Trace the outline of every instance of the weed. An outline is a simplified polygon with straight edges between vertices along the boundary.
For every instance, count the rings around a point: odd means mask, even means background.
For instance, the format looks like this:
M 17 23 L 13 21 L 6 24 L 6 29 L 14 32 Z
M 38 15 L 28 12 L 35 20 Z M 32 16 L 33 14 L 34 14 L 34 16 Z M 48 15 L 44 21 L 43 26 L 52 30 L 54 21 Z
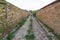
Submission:
M 35 37 L 33 32 L 32 29 L 32 19 L 31 17 L 29 28 L 27 31 L 28 33 L 29 34 L 25 35 L 26 40 L 34 40 Z
M 34 34 L 32 33 L 33 34 L 28 34 L 25 36 L 26 40 L 34 40 Z
M 7 40 L 11 40 L 14 36 L 14 33 L 16 32 L 12 32 L 8 34 L 7 39 Z

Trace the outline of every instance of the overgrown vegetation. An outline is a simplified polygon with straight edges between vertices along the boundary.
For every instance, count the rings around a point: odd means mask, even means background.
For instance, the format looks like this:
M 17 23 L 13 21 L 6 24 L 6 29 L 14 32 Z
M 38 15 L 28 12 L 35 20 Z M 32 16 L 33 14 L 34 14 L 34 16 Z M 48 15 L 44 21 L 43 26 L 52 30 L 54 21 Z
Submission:
M 26 40 L 34 40 L 35 37 L 33 32 L 32 29 L 33 29 L 32 26 L 32 19 L 31 17 L 29 28 L 27 31 L 28 32 L 26 36 L 25 35 Z
M 54 30 L 48 26 L 49 25 L 44 24 L 48 30 L 50 32 L 54 32 Z
M 18 25 L 15 31 L 9 33 L 7 37 L 7 40 L 12 40 L 15 35 L 15 34 L 22 26 L 26 20 L 27 19 L 22 19 L 18 24 Z
M 26 20 L 27 19 L 23 19 L 18 23 L 18 27 L 15 29 L 17 30 L 23 25 Z
M 60 35 L 57 35 L 56 33 L 52 33 L 59 39 L 57 40 L 60 40 Z

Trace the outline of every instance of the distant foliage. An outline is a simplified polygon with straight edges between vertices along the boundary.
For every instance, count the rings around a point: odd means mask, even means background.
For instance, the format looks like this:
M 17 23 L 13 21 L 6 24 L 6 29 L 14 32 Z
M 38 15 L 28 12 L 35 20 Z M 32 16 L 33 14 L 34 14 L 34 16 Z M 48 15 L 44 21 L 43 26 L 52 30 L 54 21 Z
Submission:
M 30 11 L 33 15 L 34 17 L 36 15 L 36 11 L 32 10 L 34 11 L 31 10 Z

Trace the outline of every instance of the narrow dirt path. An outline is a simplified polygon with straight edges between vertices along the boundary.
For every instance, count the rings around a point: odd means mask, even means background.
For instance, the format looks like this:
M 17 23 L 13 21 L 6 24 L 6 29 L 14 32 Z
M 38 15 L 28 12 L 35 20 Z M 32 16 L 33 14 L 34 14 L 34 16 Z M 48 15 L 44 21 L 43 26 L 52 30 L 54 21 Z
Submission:
M 47 34 L 45 32 L 41 27 L 34 17 L 32 17 L 33 21 L 33 29 L 35 36 L 35 40 L 48 40 Z
M 15 35 L 16 36 L 12 39 L 15 40 L 26 40 L 25 37 L 26 33 L 27 35 L 28 26 L 29 28 L 30 18 L 32 17 L 29 17 L 25 23 L 18 31 Z
M 48 39 L 50 38 L 48 36 L 49 32 L 46 32 L 37 21 L 35 17 L 32 16 L 32 22 L 33 20 L 32 24 L 32 28 L 34 29 L 32 29 L 34 33 L 35 39 L 33 40 L 54 40 L 56 39 L 54 38 L 51 39 L 52 38 Z M 25 36 L 27 33 L 27 31 L 29 27 L 31 16 L 30 16 L 25 23 L 18 31 L 13 39 L 14 40 L 26 40 Z M 47 31 L 48 31 L 48 30 L 47 29 Z

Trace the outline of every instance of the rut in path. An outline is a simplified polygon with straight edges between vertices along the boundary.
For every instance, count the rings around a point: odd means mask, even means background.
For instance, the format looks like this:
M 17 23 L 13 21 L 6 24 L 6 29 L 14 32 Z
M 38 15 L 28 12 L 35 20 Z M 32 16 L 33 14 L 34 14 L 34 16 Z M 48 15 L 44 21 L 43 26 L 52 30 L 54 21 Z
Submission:
M 46 32 L 46 29 L 45 31 L 39 23 L 38 23 L 36 18 L 34 17 L 32 17 L 33 23 L 33 29 L 35 36 L 35 40 L 59 40 L 57 39 L 52 35 L 50 34 L 51 37 L 48 37 L 49 35 L 48 36 L 49 32 Z M 48 31 L 48 30 L 47 29 L 47 31 Z
M 35 18 L 33 17 L 32 16 L 33 22 L 33 29 L 35 36 L 35 40 L 48 40 L 47 34 L 45 32 L 37 22 Z

